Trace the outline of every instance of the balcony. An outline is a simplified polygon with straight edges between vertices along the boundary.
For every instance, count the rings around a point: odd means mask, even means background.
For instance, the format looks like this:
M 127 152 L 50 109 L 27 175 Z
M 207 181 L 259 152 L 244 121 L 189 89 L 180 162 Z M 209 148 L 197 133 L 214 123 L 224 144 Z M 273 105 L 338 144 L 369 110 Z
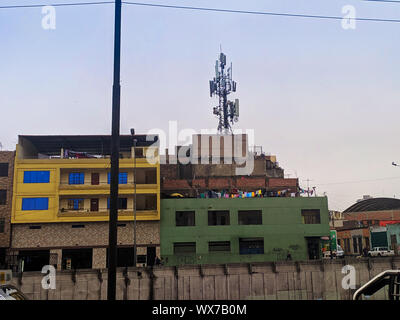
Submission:
M 88 209 L 75 210 L 69 209 L 64 210 L 59 210 L 57 216 L 59 218 L 81 218 L 78 220 L 85 220 L 85 218 L 95 218 L 100 221 L 108 220 L 109 214 L 109 210 L 105 209 L 101 209 L 98 211 L 91 211 Z M 156 210 L 137 210 L 136 213 L 137 219 L 144 219 L 155 218 L 159 217 L 159 212 Z M 122 209 L 118 211 L 118 217 L 124 220 L 134 220 L 134 211 L 131 209 Z

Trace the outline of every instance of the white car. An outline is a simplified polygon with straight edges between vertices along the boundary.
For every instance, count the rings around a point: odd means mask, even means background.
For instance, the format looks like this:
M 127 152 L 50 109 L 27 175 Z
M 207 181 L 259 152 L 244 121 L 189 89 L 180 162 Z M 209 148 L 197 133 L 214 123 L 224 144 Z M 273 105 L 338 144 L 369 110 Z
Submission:
M 336 257 L 340 258 L 344 258 L 344 252 L 340 245 L 337 245 L 336 256 Z
M 393 250 L 389 250 L 387 247 L 374 247 L 372 250 L 368 251 L 368 256 L 371 257 L 392 256 L 394 256 L 394 252 Z

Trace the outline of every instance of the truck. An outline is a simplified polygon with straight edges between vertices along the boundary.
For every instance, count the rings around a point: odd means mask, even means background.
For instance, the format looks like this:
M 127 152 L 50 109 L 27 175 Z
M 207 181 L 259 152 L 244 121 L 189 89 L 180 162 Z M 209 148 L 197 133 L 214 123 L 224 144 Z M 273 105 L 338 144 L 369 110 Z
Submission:
M 394 250 L 387 249 L 389 248 L 387 247 L 374 247 L 372 250 L 368 251 L 368 255 L 369 257 L 394 256 Z

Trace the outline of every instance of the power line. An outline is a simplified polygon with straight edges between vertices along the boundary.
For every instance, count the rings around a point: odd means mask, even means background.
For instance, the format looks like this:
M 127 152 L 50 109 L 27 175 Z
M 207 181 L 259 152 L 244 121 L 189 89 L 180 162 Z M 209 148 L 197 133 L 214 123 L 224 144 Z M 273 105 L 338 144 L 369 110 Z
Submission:
M 128 5 L 142 6 L 185 10 L 230 13 L 241 14 L 262 15 L 286 17 L 309 18 L 314 19 L 337 20 L 341 20 L 345 19 L 357 21 L 400 23 L 400 19 L 363 18 L 361 17 L 348 18 L 340 16 L 311 15 L 307 14 L 282 13 L 276 12 L 255 11 L 241 10 L 225 9 L 201 7 L 185 6 L 172 5 L 134 2 L 123 1 L 122 3 Z M 114 1 L 103 1 L 99 2 L 93 2 L 71 3 L 47 4 L 24 5 L 4 6 L 0 6 L 0 9 L 32 8 L 48 6 L 60 7 L 67 6 L 80 6 L 93 5 L 114 4 Z M 364 1 L 387 2 L 400 2 L 400 1 L 380 0 L 364 0 Z
M 42 4 L 22 5 L 18 5 L 4 6 L 0 6 L 0 9 L 9 9 L 28 8 L 34 8 L 48 6 L 58 7 L 67 6 L 79 6 L 94 5 L 113 4 L 114 4 L 114 1 L 103 1 L 99 2 L 91 2 L 73 3 L 69 3 L 49 4 Z
M 400 177 L 389 177 L 387 178 L 381 178 L 368 180 L 350 181 L 343 182 L 329 183 L 319 183 L 321 184 L 316 183 L 315 185 L 320 185 L 318 186 L 327 185 L 346 184 L 351 183 L 356 183 L 371 182 L 380 181 L 391 180 L 400 179 Z
M 255 11 L 237 10 L 227 9 L 209 8 L 203 7 L 181 6 L 174 5 L 156 4 L 147 3 L 131 2 L 123 1 L 122 4 L 141 6 L 155 7 L 175 9 L 179 9 L 201 11 L 206 11 L 227 13 L 246 14 L 259 15 L 280 16 L 289 17 L 306 18 L 323 19 L 340 20 L 347 19 L 359 21 L 384 22 L 388 22 L 399 23 L 400 19 L 390 19 L 368 18 L 347 18 L 340 16 L 335 16 L 313 15 L 304 14 L 282 13 L 273 12 Z
M 391 3 L 400 3 L 400 1 L 398 0 L 397 1 L 393 0 L 364 0 L 362 1 L 371 2 L 376 2 Z

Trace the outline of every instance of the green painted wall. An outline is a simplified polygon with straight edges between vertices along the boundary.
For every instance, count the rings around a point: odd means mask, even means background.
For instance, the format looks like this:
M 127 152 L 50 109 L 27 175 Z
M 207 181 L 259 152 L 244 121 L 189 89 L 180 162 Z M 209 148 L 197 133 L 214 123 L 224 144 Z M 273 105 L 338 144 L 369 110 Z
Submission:
M 166 265 L 199 264 L 206 264 L 240 262 L 255 262 L 285 260 L 289 250 L 293 260 L 308 260 L 306 237 L 314 237 L 329 236 L 329 217 L 327 201 L 327 197 L 300 197 L 298 198 L 255 198 L 233 199 L 161 199 L 161 255 Z M 260 237 L 264 238 L 264 254 L 251 254 L 243 255 L 239 254 L 239 238 L 253 238 Z M 262 210 L 262 225 L 238 225 L 238 210 Z M 208 210 L 230 210 L 230 225 L 224 226 L 208 226 Z M 175 211 L 185 211 L 195 210 L 195 226 L 176 226 Z M 174 255 L 174 242 L 196 242 L 196 255 Z M 320 209 L 320 224 L 302 224 L 301 209 Z M 231 241 L 231 253 L 208 253 L 208 241 Z
M 400 245 L 400 224 L 388 224 L 387 227 L 387 239 L 389 247 L 390 247 L 394 244 Z M 396 237 L 396 243 L 392 243 L 391 238 L 394 234 Z

